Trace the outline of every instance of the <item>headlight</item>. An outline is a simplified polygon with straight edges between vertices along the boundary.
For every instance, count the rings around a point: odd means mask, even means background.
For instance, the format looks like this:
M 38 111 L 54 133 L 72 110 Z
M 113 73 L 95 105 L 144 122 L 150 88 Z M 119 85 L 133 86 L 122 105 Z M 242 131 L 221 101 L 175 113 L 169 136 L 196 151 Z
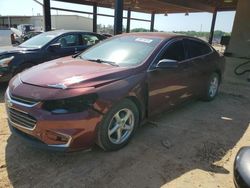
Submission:
M 86 95 L 80 96 L 64 99 L 56 100 L 45 101 L 43 104 L 43 109 L 55 114 L 61 114 L 74 113 L 81 112 L 85 110 L 91 106 L 96 100 L 97 98 L 97 94 L 90 94 Z
M 0 67 L 8 67 L 9 63 L 14 59 L 14 56 L 9 56 L 11 57 L 4 58 L 0 60 Z

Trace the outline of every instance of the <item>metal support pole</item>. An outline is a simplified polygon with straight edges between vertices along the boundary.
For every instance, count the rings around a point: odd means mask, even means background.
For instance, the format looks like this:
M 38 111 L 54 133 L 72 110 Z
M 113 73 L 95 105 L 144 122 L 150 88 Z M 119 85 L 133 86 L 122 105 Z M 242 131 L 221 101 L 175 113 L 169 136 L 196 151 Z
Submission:
M 120 34 L 122 33 L 122 29 L 123 23 L 122 25 L 123 19 L 123 0 L 115 0 L 115 11 L 114 26 L 114 35 Z
M 93 7 L 93 32 L 97 32 L 97 4 L 94 4 Z
M 10 26 L 11 22 L 10 21 L 10 17 L 8 15 L 8 28 L 12 27 Z
M 216 21 L 217 14 L 217 10 L 215 10 L 213 14 L 212 22 L 211 27 L 209 39 L 209 43 L 212 44 L 214 34 L 214 30 Z
M 12 27 L 12 20 L 10 16 L 9 21 L 10 27 Z
M 127 14 L 127 23 L 126 32 L 129 33 L 130 31 L 130 23 L 131 15 L 131 11 L 132 10 L 128 9 Z
M 51 17 L 50 4 L 50 0 L 43 0 L 43 10 L 44 16 L 43 14 L 44 18 L 44 31 L 50 31 L 51 29 Z
M 155 17 L 155 13 L 152 13 L 151 15 L 151 19 L 150 32 L 153 32 L 154 30 L 154 25 Z

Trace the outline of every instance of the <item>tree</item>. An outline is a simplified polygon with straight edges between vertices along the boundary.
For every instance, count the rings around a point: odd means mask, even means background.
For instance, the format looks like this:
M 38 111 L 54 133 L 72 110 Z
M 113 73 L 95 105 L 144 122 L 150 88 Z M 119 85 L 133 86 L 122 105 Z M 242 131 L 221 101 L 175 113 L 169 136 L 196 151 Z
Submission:
M 135 28 L 130 30 L 132 31 L 130 32 L 149 32 L 150 30 L 143 28 Z

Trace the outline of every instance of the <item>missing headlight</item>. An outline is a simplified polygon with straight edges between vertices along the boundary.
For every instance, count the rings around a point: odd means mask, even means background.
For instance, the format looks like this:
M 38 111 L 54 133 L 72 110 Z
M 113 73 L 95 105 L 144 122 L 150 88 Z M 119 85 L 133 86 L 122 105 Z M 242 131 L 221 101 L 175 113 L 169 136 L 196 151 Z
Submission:
M 95 102 L 97 98 L 97 94 L 87 94 L 89 95 L 85 95 L 69 98 L 65 99 L 53 100 L 49 100 L 44 102 L 43 105 L 43 109 L 44 109 L 51 112 L 51 113 L 58 114 L 74 113 L 81 112 L 89 108 Z

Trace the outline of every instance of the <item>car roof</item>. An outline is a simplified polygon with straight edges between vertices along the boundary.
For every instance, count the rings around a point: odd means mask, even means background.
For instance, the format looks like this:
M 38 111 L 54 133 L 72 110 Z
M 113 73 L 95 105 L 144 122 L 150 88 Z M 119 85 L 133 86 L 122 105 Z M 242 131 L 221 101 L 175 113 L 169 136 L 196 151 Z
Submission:
M 206 44 L 210 46 L 211 46 L 210 44 L 203 40 L 202 40 L 199 38 L 185 35 L 176 33 L 160 32 L 135 32 L 133 33 L 128 33 L 119 35 L 122 36 L 134 36 L 139 37 L 152 38 L 156 38 L 164 40 L 167 40 L 175 38 L 181 38 L 192 39 Z
M 168 39 L 181 36 L 185 37 L 187 36 L 175 33 L 159 32 L 133 32 L 135 33 L 131 33 L 121 34 L 123 35 L 127 35 L 139 37 L 148 37 L 153 38 Z
M 90 32 L 83 30 L 55 30 L 51 31 L 43 32 L 46 33 L 56 35 L 61 35 L 62 34 L 76 32 L 88 33 L 92 33 L 94 32 Z M 98 33 L 93 33 L 96 34 Z

